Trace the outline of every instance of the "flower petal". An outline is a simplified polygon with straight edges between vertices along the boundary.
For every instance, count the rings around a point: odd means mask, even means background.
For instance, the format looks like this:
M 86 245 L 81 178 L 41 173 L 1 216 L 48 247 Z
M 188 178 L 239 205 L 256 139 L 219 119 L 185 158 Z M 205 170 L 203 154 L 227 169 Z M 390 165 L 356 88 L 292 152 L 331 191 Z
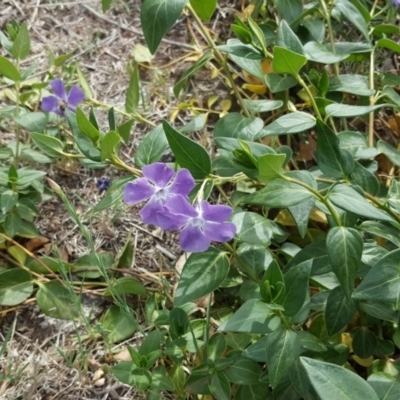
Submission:
M 158 162 L 146 166 L 142 168 L 143 176 L 151 181 L 159 188 L 165 188 L 171 180 L 175 174 L 173 169 L 164 163 Z
M 174 194 L 178 194 L 183 196 L 187 196 L 192 190 L 195 185 L 195 181 L 190 173 L 187 169 L 180 169 L 177 173 L 173 182 L 170 186 L 169 188 L 169 192 Z
M 236 226 L 231 222 L 224 222 L 220 223 L 210 222 L 204 222 L 204 233 L 210 240 L 218 242 L 226 242 L 232 240 L 236 232 Z
M 74 85 L 71 88 L 68 95 L 68 105 L 73 107 L 77 106 L 80 102 L 84 100 L 85 96 L 82 90 L 78 87 Z
M 210 244 L 210 240 L 202 231 L 199 226 L 194 226 L 189 224 L 181 231 L 179 239 L 181 248 L 185 251 L 190 252 L 201 252 L 205 251 L 209 248 Z
M 186 198 L 180 195 L 176 195 L 176 196 L 170 199 L 165 203 L 165 207 L 167 208 L 169 212 L 173 214 L 186 216 L 189 219 L 194 218 L 198 216 L 198 212 L 197 211 L 190 203 Z
M 163 203 L 161 200 L 155 200 L 154 198 L 149 200 L 143 208 L 139 211 L 139 215 L 141 216 L 142 222 L 147 224 L 158 225 L 158 217 L 157 213 L 160 212 L 164 212 Z
M 233 210 L 231 207 L 224 205 L 212 205 L 207 202 L 208 201 L 203 201 L 201 204 L 202 216 L 204 220 L 208 221 L 219 222 L 223 222 L 227 220 L 232 214 Z
M 50 85 L 55 95 L 64 101 L 67 102 L 67 95 L 65 87 L 63 82 L 61 79 L 57 79 L 50 82 Z
M 154 186 L 150 185 L 146 178 L 137 178 L 134 182 L 129 182 L 125 185 L 124 192 L 124 201 L 128 204 L 136 204 L 148 199 L 156 192 Z
M 165 231 L 172 230 L 177 230 L 179 229 L 186 224 L 187 220 L 187 217 L 183 216 L 179 216 L 174 214 L 169 213 L 169 211 L 164 207 L 163 211 L 158 211 L 157 214 L 157 224 L 155 224 L 161 228 L 161 229 Z
M 57 97 L 53 96 L 46 96 L 48 97 L 44 97 L 41 102 L 41 109 L 46 112 L 56 112 L 58 109 L 59 100 Z

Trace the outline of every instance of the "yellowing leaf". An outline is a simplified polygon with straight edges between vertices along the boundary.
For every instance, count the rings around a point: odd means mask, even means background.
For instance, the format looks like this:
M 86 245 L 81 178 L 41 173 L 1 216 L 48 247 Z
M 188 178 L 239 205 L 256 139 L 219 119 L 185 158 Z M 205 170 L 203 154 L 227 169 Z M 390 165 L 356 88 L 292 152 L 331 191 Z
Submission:
M 253 93 L 261 95 L 265 94 L 267 92 L 267 88 L 265 85 L 261 84 L 257 85 L 258 84 L 243 84 L 243 89 L 246 89 Z
M 212 96 L 208 98 L 207 102 L 208 108 L 211 108 L 214 103 L 218 100 L 218 96 L 214 95 L 216 96 Z
M 284 209 L 285 210 L 281 210 L 274 220 L 274 222 L 276 222 L 282 225 L 287 226 L 296 226 L 296 223 L 288 210 Z
M 177 117 L 178 113 L 179 113 L 179 109 L 176 109 L 174 110 L 170 113 L 169 121 L 171 122 L 174 122 Z
M 273 73 L 274 72 L 272 62 L 268 59 L 264 59 L 262 62 L 262 70 L 264 73 L 265 74 Z
M 297 94 L 304 102 L 305 100 L 306 105 L 310 106 L 312 103 L 310 98 L 308 94 L 305 89 L 301 89 Z M 315 96 L 317 95 L 317 91 L 316 90 L 313 86 L 309 86 L 309 89 L 312 95 Z
M 228 112 L 232 105 L 232 104 L 231 100 L 227 99 L 223 100 L 221 104 L 221 108 L 223 112 Z
M 137 63 L 151 63 L 151 62 L 154 58 L 147 47 L 141 44 L 136 44 L 132 52 L 132 56 Z
M 314 208 L 311 213 L 310 216 L 310 220 L 314 220 L 313 221 L 325 224 L 327 223 L 327 219 L 325 214 L 323 212 L 316 208 Z
M 370 367 L 372 364 L 374 360 L 374 358 L 372 355 L 368 358 L 367 359 L 363 359 L 355 355 L 353 355 L 350 357 L 360 365 L 364 367 Z

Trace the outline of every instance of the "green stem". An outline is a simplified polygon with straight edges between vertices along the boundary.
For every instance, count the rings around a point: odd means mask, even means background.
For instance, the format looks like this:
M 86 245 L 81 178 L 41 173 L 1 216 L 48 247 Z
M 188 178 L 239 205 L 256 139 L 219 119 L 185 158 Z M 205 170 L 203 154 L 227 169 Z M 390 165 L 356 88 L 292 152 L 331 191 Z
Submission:
M 142 172 L 138 169 L 134 168 L 132 168 L 127 165 L 121 160 L 116 156 L 114 156 L 111 161 L 112 161 L 113 165 L 118 167 L 123 170 L 125 170 L 133 175 L 137 177 L 141 177 L 142 176 Z
M 20 154 L 19 156 L 20 148 L 20 136 L 21 132 L 19 123 L 18 125 L 17 123 L 15 127 L 16 131 L 16 145 L 15 150 L 14 165 L 16 170 L 18 170 L 19 162 Z M 19 117 L 20 109 L 20 81 L 16 81 L 15 83 L 16 97 L 16 113 L 17 117 Z M 18 58 L 16 62 L 16 67 L 19 72 L 20 66 L 20 61 Z
M 238 89 L 226 62 L 226 59 L 216 47 L 214 42 L 207 30 L 189 2 L 186 7 L 196 22 L 204 37 L 213 51 L 217 60 L 223 68 L 230 84 L 234 92 L 235 96 L 238 101 L 243 112 L 246 117 L 250 117 L 251 115 L 244 103 L 243 99 Z
M 204 334 L 204 341 L 205 345 L 204 348 L 205 354 L 205 359 L 207 359 L 207 353 L 209 338 L 210 320 L 211 306 L 213 295 L 212 291 L 209 295 L 206 312 L 206 322 Z
M 379 208 L 383 210 L 389 214 L 399 223 L 400 223 L 400 216 L 396 213 L 389 207 L 373 196 L 368 193 L 364 192 L 365 196 L 373 203 Z
M 254 273 L 247 265 L 243 260 L 241 256 L 237 254 L 236 250 L 231 246 L 227 243 L 223 243 L 225 247 L 235 258 L 237 260 L 239 269 L 249 277 L 250 279 L 259 284 L 261 282 L 258 278 Z
M 309 97 L 313 107 L 315 113 L 317 117 L 317 118 L 322 119 L 322 117 L 319 110 L 314 98 L 314 97 L 311 92 L 306 83 L 301 77 L 298 73 L 295 77 L 299 83 L 307 93 Z
M 235 206 L 230 199 L 226 194 L 220 185 L 216 185 L 217 189 L 220 193 L 223 198 L 224 198 L 225 202 L 231 206 L 233 209 Z
M 368 141 L 369 148 L 370 147 L 374 147 L 374 112 L 372 111 L 369 115 Z M 369 75 L 369 88 L 374 91 L 374 48 L 371 52 L 370 56 Z M 372 107 L 375 103 L 375 96 L 371 94 L 369 101 L 369 102 Z
M 336 210 L 330 202 L 326 197 L 322 195 L 315 189 L 303 182 L 286 176 L 282 174 L 280 177 L 288 182 L 294 183 L 305 188 L 309 191 L 320 201 L 327 207 L 331 214 L 334 219 L 337 226 L 342 226 L 341 220 L 339 215 Z

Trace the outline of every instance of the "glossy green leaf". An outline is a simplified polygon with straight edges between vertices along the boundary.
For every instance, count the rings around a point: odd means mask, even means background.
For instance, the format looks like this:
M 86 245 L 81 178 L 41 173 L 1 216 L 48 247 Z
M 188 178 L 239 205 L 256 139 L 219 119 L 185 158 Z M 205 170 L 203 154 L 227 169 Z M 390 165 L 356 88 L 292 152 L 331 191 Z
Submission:
M 233 112 L 228 114 L 219 120 L 216 124 L 214 130 L 214 138 L 219 138 L 223 137 L 236 138 L 250 141 L 254 139 L 259 132 L 260 132 L 264 125 L 262 119 L 255 117 L 245 117 L 241 114 Z
M 316 119 L 310 114 L 303 112 L 295 112 L 284 115 L 280 117 L 260 131 L 257 134 L 254 139 L 260 139 L 266 136 L 270 136 L 277 135 L 297 133 L 305 131 L 314 127 L 316 123 Z
M 36 295 L 36 301 L 41 311 L 45 314 L 53 318 L 72 320 L 76 319 L 79 315 L 78 308 L 78 300 L 72 291 L 65 287 L 62 283 L 57 280 L 54 280 L 38 286 L 40 287 Z
M 286 374 L 294 361 L 301 354 L 301 346 L 300 339 L 294 331 L 286 329 L 282 327 L 271 333 L 267 336 L 266 343 L 266 354 L 270 385 L 274 388 L 276 387 Z
M 62 142 L 58 139 L 54 137 L 45 134 L 37 133 L 31 133 L 32 140 L 39 149 L 46 154 L 51 157 L 58 157 L 63 155 L 64 146 Z
M 32 295 L 33 289 L 32 277 L 27 271 L 17 268 L 1 271 L 0 272 L 0 306 L 14 306 L 22 303 Z
M 339 140 L 335 133 L 324 123 L 320 120 L 317 120 L 317 130 L 318 134 L 317 147 L 317 159 L 319 167 L 324 174 L 328 176 L 341 178 L 345 177 L 353 171 L 354 167 L 354 161 L 351 154 L 339 147 Z
M 283 102 L 280 100 L 258 100 L 244 99 L 243 101 L 245 105 L 249 112 L 253 114 L 272 111 L 273 110 L 278 109 L 283 106 Z
M 276 36 L 276 40 L 275 47 L 286 49 L 295 54 L 303 56 L 304 54 L 304 50 L 302 44 L 300 40 L 285 20 L 281 20 L 278 27 L 278 31 Z M 282 73 L 285 71 L 279 71 L 274 68 L 275 72 Z M 275 66 L 275 58 L 273 61 Z M 287 55 L 290 53 L 286 53 Z
M 218 371 L 208 376 L 208 384 L 210 391 L 215 398 L 219 400 L 231 400 L 231 386 L 229 381 L 224 372 Z
M 306 236 L 308 227 L 309 218 L 312 211 L 315 205 L 315 198 L 311 198 L 306 200 L 299 204 L 292 206 L 288 207 L 289 212 L 296 223 L 300 235 L 303 239 Z
M 341 117 L 345 118 L 361 116 L 380 109 L 381 108 L 389 105 L 385 104 L 379 104 L 371 106 L 363 106 L 343 104 L 335 104 L 337 103 L 328 105 L 325 109 L 326 117 Z
M 278 74 L 272 73 L 268 73 L 270 74 L 266 74 L 264 78 L 265 82 L 269 89 L 271 93 L 276 93 L 287 90 L 297 85 L 297 80 L 292 76 L 283 76 Z
M 13 191 L 14 190 L 6 190 L 1 194 L 0 199 L 0 207 L 1 211 L 3 214 L 7 214 L 17 203 L 18 199 L 18 193 Z
M 341 184 L 337 184 L 329 193 L 329 198 L 335 205 L 344 210 L 355 214 L 363 217 L 380 220 L 392 221 L 392 218 L 372 205 L 361 195 L 355 190 L 348 186 Z
M 174 301 L 175 306 L 182 305 L 190 301 L 196 300 L 216 290 L 225 279 L 229 270 L 229 264 L 225 253 L 211 247 L 206 252 L 200 253 L 195 253 L 191 254 L 186 262 L 180 277 Z
M 140 96 L 140 88 L 139 65 L 135 64 L 132 71 L 130 75 L 129 85 L 126 93 L 125 104 L 125 108 L 126 112 L 130 114 L 134 114 L 137 110 L 139 104 Z M 157 25 L 153 22 L 153 28 Z M 144 32 L 146 30 L 143 28 Z M 149 1 L 146 2 L 149 3 Z
M 205 149 L 201 145 L 179 133 L 167 122 L 163 120 L 163 126 L 165 134 L 171 149 L 175 156 L 177 163 L 183 168 L 187 168 L 195 179 L 201 179 L 207 176 L 211 171 L 211 160 L 209 155 Z
M 104 13 L 109 9 L 111 5 L 113 0 L 101 0 L 102 8 L 103 13 Z
M 100 138 L 100 133 L 99 131 L 91 122 L 86 116 L 82 110 L 78 107 L 76 111 L 76 119 L 80 132 L 83 134 L 92 141 L 95 146 L 98 142 Z
M 252 245 L 244 243 L 236 250 L 239 256 L 246 260 L 247 266 L 253 270 L 257 276 L 265 271 L 273 260 L 271 253 L 262 245 Z
M 111 343 L 116 343 L 126 339 L 132 336 L 136 332 L 138 328 L 138 324 L 135 319 L 133 313 L 128 311 L 128 309 L 122 309 L 116 305 L 112 305 L 106 312 L 102 318 L 100 322 L 102 327 L 107 333 L 107 339 Z
M 345 18 L 357 28 L 362 34 L 367 41 L 370 41 L 368 27 L 367 23 L 363 16 L 357 8 L 348 0 L 335 0 L 334 4 L 337 10 L 338 9 L 344 18 Z
M 146 135 L 140 142 L 137 149 L 135 156 L 135 162 L 138 167 L 142 167 L 146 165 L 151 164 L 160 160 L 165 151 L 168 146 L 168 142 L 165 135 L 162 124 L 157 126 L 149 132 Z
M 14 58 L 21 60 L 25 58 L 29 55 L 30 51 L 30 38 L 26 20 L 20 26 L 16 37 L 13 43 L 11 51 Z
M 385 222 L 368 221 L 364 221 L 359 227 L 359 229 L 370 234 L 374 236 L 384 238 L 390 241 L 398 247 L 400 247 L 400 242 L 399 231 L 396 227 L 389 223 Z
M 120 148 L 121 138 L 115 131 L 109 131 L 103 138 L 101 142 L 101 161 L 112 160 L 116 157 L 118 156 L 119 148 Z
M 365 326 L 360 326 L 356 331 L 353 336 L 352 346 L 355 354 L 362 359 L 366 359 L 371 356 L 374 352 L 377 345 L 377 338 L 374 333 Z
M 305 357 L 300 357 L 301 362 L 306 371 L 312 385 L 319 396 L 325 400 L 352 400 L 360 398 L 364 400 L 379 400 L 379 398 L 368 384 L 361 377 L 345 368 L 329 363 Z
M 208 22 L 211 18 L 216 8 L 217 4 L 217 0 L 190 0 L 190 4 L 193 8 L 198 16 L 203 20 Z
M 305 55 L 308 60 L 311 61 L 324 64 L 332 64 L 337 63 L 347 58 L 350 54 L 343 53 L 341 54 L 337 54 L 333 53 L 329 50 L 327 48 L 324 44 L 313 41 L 305 43 L 304 49 Z
M 354 283 L 361 261 L 363 246 L 363 239 L 356 229 L 342 227 L 332 227 L 327 236 L 326 242 L 328 254 L 333 271 L 336 275 L 347 298 L 350 299 L 352 293 L 354 288 Z
M 392 376 L 381 372 L 371 374 L 368 378 L 367 381 L 378 395 L 379 400 L 398 400 L 399 395 L 400 391 L 400 381 Z
M 258 163 L 259 179 L 262 183 L 273 179 L 278 177 L 282 173 L 283 167 L 286 157 L 284 154 L 266 154 L 258 157 Z
M 383 153 L 394 165 L 399 166 L 400 166 L 400 152 L 392 146 L 384 141 L 380 140 L 377 144 L 377 149 L 379 153 Z
M 233 364 L 226 369 L 224 371 L 229 381 L 235 384 L 240 385 L 251 385 L 259 383 L 259 379 L 261 374 L 261 370 L 259 366 L 256 362 L 245 357 L 244 357 L 239 350 L 238 352 L 230 352 L 227 357 L 229 359 L 233 359 Z
M 375 94 L 375 90 L 370 89 L 369 84 L 368 78 L 364 75 L 350 74 L 343 74 L 336 77 L 331 78 L 329 86 L 329 92 L 343 92 L 361 96 L 370 96 Z
M 45 113 L 41 112 L 30 112 L 14 119 L 15 122 L 31 132 L 35 132 L 42 133 L 45 131 L 47 124 L 47 118 Z
M 309 280 L 312 264 L 312 260 L 307 260 L 298 265 L 291 267 L 288 272 L 286 272 L 284 276 L 285 288 L 285 294 L 281 304 L 282 304 L 285 309 L 284 313 L 286 316 L 293 317 L 300 311 L 306 299 L 308 291 Z
M 343 290 L 339 285 L 329 292 L 329 294 L 326 305 L 325 314 L 326 327 L 329 335 L 330 336 L 342 331 L 352 319 L 356 312 L 356 308 L 352 299 L 348 299 L 345 294 Z
M 398 308 L 400 305 L 400 266 L 399 262 L 400 258 L 400 248 L 389 253 L 377 261 L 361 283 L 354 292 L 352 297 L 359 300 L 373 300 L 387 302 L 393 304 Z
M 281 323 L 279 317 L 276 317 L 275 310 L 265 303 L 257 299 L 252 299 L 247 301 L 235 312 L 233 316 L 221 325 L 218 330 L 224 332 L 238 332 L 261 333 L 270 333 L 279 327 Z
M 0 56 L 0 75 L 2 75 L 16 82 L 21 80 L 21 76 L 20 73 L 13 63 L 6 58 L 2 56 Z
M 246 203 L 262 205 L 270 207 L 284 208 L 296 205 L 312 198 L 313 194 L 309 190 L 298 184 L 293 182 L 289 182 L 281 178 L 277 178 L 270 182 L 262 189 L 246 197 Z M 285 175 L 304 181 L 305 180 L 313 186 L 313 182 L 315 182 L 310 174 L 304 170 L 300 172 L 296 172 L 286 173 Z
M 361 187 L 364 191 L 374 196 L 377 195 L 380 189 L 380 184 L 378 178 L 368 169 L 363 166 L 358 162 L 354 162 L 354 168 L 352 172 L 349 177 L 350 182 Z
M 146 290 L 144 286 L 141 282 L 136 279 L 129 277 L 122 277 L 113 282 L 109 288 L 103 293 L 104 296 L 121 295 L 135 295 L 146 296 Z
M 279 74 L 288 73 L 294 76 L 298 75 L 298 74 L 301 69 L 307 62 L 307 58 L 304 56 L 282 47 L 275 46 L 273 52 L 274 57 L 273 62 L 273 68 L 275 72 Z
M 273 235 L 274 223 L 268 219 L 256 213 L 250 212 L 241 212 L 236 214 L 232 217 L 232 221 L 235 225 L 237 229 L 236 234 L 237 239 L 244 242 L 251 244 L 258 244 L 268 246 Z
M 382 320 L 397 323 L 399 317 L 399 313 L 393 309 L 394 307 L 388 303 L 384 303 L 379 301 L 360 301 L 359 304 L 360 309 L 369 315 Z
M 302 2 L 301 0 L 277 0 L 275 4 L 279 13 L 282 17 L 283 19 L 287 21 L 288 24 L 291 24 L 297 18 L 301 15 L 303 11 L 303 7 Z
M 179 18 L 188 0 L 145 0 L 141 7 L 141 23 L 146 43 L 151 53 L 154 54 L 158 47 L 163 37 Z

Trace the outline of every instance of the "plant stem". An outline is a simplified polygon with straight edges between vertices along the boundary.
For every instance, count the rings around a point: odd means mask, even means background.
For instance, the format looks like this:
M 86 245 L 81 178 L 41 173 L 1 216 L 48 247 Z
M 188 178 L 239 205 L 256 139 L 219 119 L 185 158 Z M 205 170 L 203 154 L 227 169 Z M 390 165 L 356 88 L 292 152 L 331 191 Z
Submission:
M 311 92 L 306 83 L 301 77 L 298 73 L 295 77 L 300 85 L 301 85 L 306 92 L 309 97 L 313 107 L 315 113 L 317 117 L 317 118 L 322 119 L 322 117 L 319 110 L 314 98 L 313 94 Z
M 374 112 L 372 111 L 369 115 L 368 137 L 368 143 L 369 147 L 374 147 Z M 371 52 L 370 56 L 369 75 L 369 88 L 374 91 L 374 48 Z M 369 101 L 369 102 L 372 107 L 375 103 L 375 96 L 371 94 Z
M 196 22 L 204 37 L 213 51 L 217 60 L 223 68 L 226 74 L 228 80 L 234 92 L 235 96 L 238 101 L 243 112 L 246 117 L 250 117 L 251 115 L 246 107 L 242 98 L 235 83 L 226 61 L 226 59 L 216 47 L 214 42 L 201 20 L 196 13 L 192 7 L 189 2 L 186 7 Z
M 16 123 L 15 129 L 16 127 L 16 145 L 15 150 L 14 165 L 16 170 L 18 170 L 19 163 L 20 141 L 20 132 L 21 134 L 20 125 Z M 16 113 L 17 117 L 19 117 L 20 109 L 20 81 L 16 81 L 15 83 L 16 97 Z M 20 66 L 20 61 L 18 58 L 16 62 L 16 67 L 19 72 Z

